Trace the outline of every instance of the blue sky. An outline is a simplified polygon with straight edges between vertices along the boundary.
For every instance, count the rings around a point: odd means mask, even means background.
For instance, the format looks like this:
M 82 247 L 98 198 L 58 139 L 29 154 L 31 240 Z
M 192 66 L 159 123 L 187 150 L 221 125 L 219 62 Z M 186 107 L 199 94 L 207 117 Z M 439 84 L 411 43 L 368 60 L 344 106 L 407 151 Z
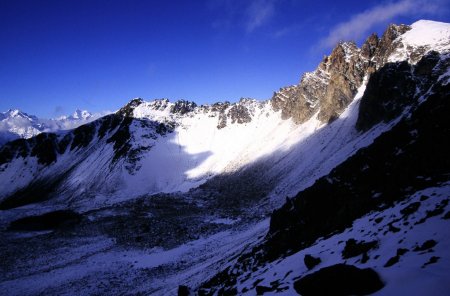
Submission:
M 118 109 L 134 97 L 141 97 L 147 100 L 161 98 L 193 100 L 200 104 L 226 100 L 235 101 L 242 97 L 268 99 L 280 87 L 298 83 L 302 72 L 313 70 L 325 54 L 329 54 L 333 46 L 340 40 L 355 40 L 359 45 L 367 35 L 373 32 L 381 33 L 389 23 L 411 23 L 422 18 L 450 22 L 449 0 L 351 1 L 240 0 L 152 1 L 137 0 L 109 1 L 84 0 L 45 1 L 0 0 L 0 112 L 14 107 L 41 117 L 54 117 L 73 112 L 77 107 L 95 112 Z

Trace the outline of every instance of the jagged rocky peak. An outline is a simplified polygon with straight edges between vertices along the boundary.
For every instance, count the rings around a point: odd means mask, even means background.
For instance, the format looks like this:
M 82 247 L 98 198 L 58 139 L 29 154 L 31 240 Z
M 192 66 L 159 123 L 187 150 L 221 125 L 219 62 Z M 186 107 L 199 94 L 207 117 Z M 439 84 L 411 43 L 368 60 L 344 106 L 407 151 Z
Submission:
M 339 44 L 332 52 L 328 59 L 326 71 L 329 73 L 329 81 L 325 88 L 323 96 L 319 98 L 320 108 L 318 119 L 324 122 L 329 122 L 337 118 L 352 100 L 358 88 L 362 83 L 365 75 L 366 69 L 360 54 L 360 49 L 352 42 L 344 42 Z
M 150 108 L 154 110 L 161 111 L 165 110 L 169 105 L 170 103 L 168 99 L 155 99 L 149 103 Z
M 379 41 L 380 41 L 378 36 L 375 32 L 368 37 L 364 43 L 361 48 L 361 56 L 367 59 L 370 59 L 375 53 L 378 47 Z
M 232 124 L 243 124 L 250 123 L 254 115 L 255 115 L 256 109 L 260 109 L 264 107 L 265 102 L 261 102 L 254 99 L 246 98 L 242 98 L 237 102 L 232 104 L 227 101 L 223 103 L 214 103 L 211 107 L 211 111 L 218 113 L 219 118 L 217 128 L 221 129 L 227 126 L 228 120 L 230 120 Z
M 186 100 L 179 100 L 174 103 L 175 104 L 171 107 L 170 112 L 182 115 L 194 111 L 197 106 L 197 105 L 195 102 Z
M 329 56 L 325 57 L 314 72 L 305 73 L 302 77 L 301 81 L 298 85 L 282 88 L 279 92 L 275 93 L 271 101 L 273 107 L 275 111 L 281 110 L 283 119 L 292 118 L 295 123 L 302 123 L 309 119 L 314 114 L 320 110 L 318 117 L 322 122 L 328 122 L 336 118 L 352 100 L 365 75 L 365 69 L 359 48 L 352 42 L 342 42 L 337 45 Z
M 389 56 L 399 47 L 401 47 L 404 45 L 400 42 L 395 42 L 398 37 L 408 31 L 411 30 L 411 26 L 405 25 L 400 25 L 390 24 L 383 34 L 380 40 L 377 48 L 373 56 L 377 64 L 378 68 L 382 67 L 387 61 Z
M 144 103 L 144 100 L 141 98 L 137 98 L 133 99 L 118 111 L 117 114 L 120 115 L 127 117 L 132 117 L 134 109 L 143 103 Z
M 37 117 L 33 115 L 30 115 L 18 109 L 10 109 L 5 112 L 0 114 L 0 119 L 15 118 L 22 118 L 27 119 L 31 121 L 36 121 L 37 119 Z
M 332 121 L 337 118 L 350 103 L 364 79 L 386 63 L 390 54 L 394 52 L 396 48 L 403 46 L 401 42 L 394 42 L 401 35 L 412 28 L 405 25 L 390 25 L 380 39 L 375 33 L 368 37 L 360 50 L 354 42 L 341 42 L 334 48 L 329 56 L 325 56 L 315 71 L 303 74 L 300 84 L 280 89 L 270 100 L 275 111 L 281 110 L 283 119 L 291 118 L 296 123 L 303 123 L 318 111 L 318 119 L 325 123 Z

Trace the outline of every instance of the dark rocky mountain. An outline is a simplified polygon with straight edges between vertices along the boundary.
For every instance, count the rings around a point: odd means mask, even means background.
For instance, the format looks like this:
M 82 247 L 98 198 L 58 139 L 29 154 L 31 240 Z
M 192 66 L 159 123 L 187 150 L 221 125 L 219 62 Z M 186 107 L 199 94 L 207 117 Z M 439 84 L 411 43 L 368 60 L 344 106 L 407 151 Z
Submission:
M 336 119 L 350 103 L 353 99 L 364 78 L 384 66 L 389 57 L 400 44 L 394 42 L 397 37 L 411 29 L 408 25 L 390 25 L 380 39 L 375 33 L 367 39 L 360 49 L 352 42 L 343 42 L 338 44 L 329 56 L 325 57 L 314 72 L 305 74 L 298 85 L 283 88 L 274 94 L 271 102 L 275 110 L 281 110 L 283 118 L 292 118 L 297 123 L 302 123 L 309 119 L 315 112 L 319 111 L 319 120 L 326 123 Z

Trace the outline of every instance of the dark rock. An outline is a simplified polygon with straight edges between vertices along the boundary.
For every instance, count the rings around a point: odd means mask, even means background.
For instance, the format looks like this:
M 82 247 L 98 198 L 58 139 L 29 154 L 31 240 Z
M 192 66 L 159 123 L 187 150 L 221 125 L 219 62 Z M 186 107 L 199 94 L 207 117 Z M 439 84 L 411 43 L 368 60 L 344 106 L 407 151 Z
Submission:
M 18 219 L 12 222 L 11 223 L 8 229 L 16 231 L 18 230 L 23 231 L 31 231 L 50 230 L 70 226 L 79 223 L 83 217 L 81 215 L 73 211 L 69 210 L 57 210 L 59 211 L 50 212 L 42 215 L 36 216 L 30 216 Z
M 424 201 L 430 198 L 428 197 L 430 196 L 423 195 L 420 197 L 420 201 Z
M 399 262 L 400 256 L 396 255 L 397 256 L 392 257 L 385 263 L 384 267 L 389 267 Z
M 387 64 L 378 71 L 372 74 L 369 80 L 365 91 L 360 103 L 358 119 L 356 125 L 357 129 L 361 131 L 366 131 L 376 124 L 383 121 L 387 122 L 400 115 L 406 105 L 411 104 L 413 101 L 416 89 L 416 83 L 412 74 L 412 67 L 406 61 L 399 63 Z M 403 87 L 398 87 L 400 85 Z
M 430 261 L 428 261 L 422 265 L 422 268 L 424 268 L 428 265 L 432 264 L 437 263 L 440 258 L 441 257 L 436 256 L 432 256 L 429 260 Z
M 377 241 L 373 241 L 369 242 L 361 241 L 359 242 L 354 239 L 349 239 L 347 241 L 343 251 L 342 252 L 342 257 L 345 259 L 351 258 L 366 253 L 370 250 L 377 247 L 378 246 L 378 242 Z
M 225 113 L 227 109 L 230 105 L 230 103 L 226 101 L 227 102 L 221 103 L 222 102 L 214 103 L 211 107 L 211 111 L 214 112 L 218 112 L 218 120 L 217 129 L 221 129 L 227 126 L 227 117 Z
M 395 233 L 399 232 L 401 229 L 397 227 L 396 228 L 393 224 L 393 222 L 392 222 L 388 224 L 388 231 Z
M 321 259 L 319 258 L 313 257 L 312 255 L 308 254 L 307 253 L 304 257 L 304 263 L 306 267 L 310 270 L 312 269 L 320 263 L 321 263 Z
M 183 100 L 178 100 L 171 108 L 170 112 L 173 113 L 177 113 L 181 115 L 194 111 L 194 110 L 197 106 L 198 105 L 194 102 Z
M 175 127 L 172 123 L 172 125 L 170 124 L 160 123 L 156 126 L 155 131 L 156 133 L 163 136 L 169 133 L 172 133 Z
M 434 240 L 426 240 L 421 246 L 417 246 L 412 250 L 416 252 L 429 250 L 430 249 L 434 247 L 438 243 Z
M 247 123 L 251 122 L 251 117 L 250 113 L 247 108 L 243 105 L 239 104 L 234 104 L 230 109 L 228 112 L 228 116 L 231 118 L 231 122 L 240 124 Z
M 98 132 L 99 139 L 101 139 L 105 136 L 107 132 L 110 132 L 116 128 L 121 122 L 123 117 L 117 114 L 110 114 L 99 119 L 98 121 L 100 125 Z
M 116 114 L 122 117 L 133 117 L 133 115 L 134 109 L 143 103 L 144 103 L 144 100 L 140 98 L 136 98 L 136 99 L 131 100 L 128 104 L 121 108 Z
M 57 151 L 58 147 L 57 142 L 57 135 L 50 133 L 42 133 L 31 139 L 34 143 L 33 147 L 31 151 L 30 156 L 37 156 L 39 164 L 47 165 L 51 164 L 57 160 Z
M 238 293 L 237 288 L 233 287 L 234 288 L 230 288 L 226 287 L 228 288 L 222 288 L 218 291 L 218 295 L 223 296 L 233 296 L 238 295 Z
M 420 202 L 413 202 L 401 210 L 400 211 L 401 214 L 405 217 L 407 217 L 412 214 L 416 212 L 419 208 L 421 204 Z
M 401 256 L 408 252 L 409 250 L 405 248 L 398 248 L 396 254 L 398 255 L 396 256 Z
M 362 254 L 361 263 L 363 263 L 363 264 L 367 262 L 370 258 L 367 253 L 364 253 Z
M 73 135 L 72 133 L 68 133 L 59 141 L 58 146 L 58 153 L 63 154 L 65 153 L 69 145 L 72 141 L 74 136 Z
M 406 61 L 399 63 L 390 63 L 386 64 L 376 72 L 372 74 L 368 82 L 366 89 L 361 100 L 358 118 L 356 125 L 357 129 L 361 131 L 366 131 L 376 124 L 383 122 L 388 122 L 401 114 L 406 106 L 411 105 L 422 93 L 427 91 L 433 82 L 437 80 L 436 73 L 433 69 L 438 65 L 440 59 L 436 52 L 431 52 L 425 56 L 415 65 L 411 65 Z
M 383 217 L 379 217 L 374 220 L 377 224 L 381 222 L 383 219 Z
M 29 154 L 29 148 L 28 141 L 24 139 L 18 139 L 7 143 L 2 146 L 0 146 L 0 165 L 10 162 L 13 158 L 19 157 L 26 158 Z
M 86 147 L 90 144 L 93 139 L 95 135 L 96 129 L 96 127 L 95 123 L 87 123 L 89 124 L 82 125 L 75 129 L 73 132 L 74 137 L 72 142 L 71 149 L 72 151 L 76 148 L 81 148 Z
M 131 145 L 127 142 L 129 142 L 131 138 L 131 134 L 129 128 L 133 121 L 133 117 L 124 117 L 121 122 L 116 132 L 109 138 L 108 137 L 107 143 L 113 143 L 114 152 L 114 156 L 112 161 L 115 162 L 126 155 L 130 151 Z
M 303 296 L 314 295 L 328 296 L 359 295 L 365 295 L 373 293 L 383 288 L 384 284 L 381 280 L 379 276 L 374 270 L 369 268 L 365 269 L 360 269 L 354 266 L 342 264 L 335 265 L 323 268 L 316 272 L 306 276 L 294 282 L 294 289 Z
M 227 116 L 225 114 L 221 113 L 220 115 L 219 113 L 219 120 L 217 125 L 217 129 L 221 129 L 226 127 L 227 125 Z
M 443 217 L 443 219 L 448 220 L 446 219 L 450 219 L 450 211 L 448 211 Z
M 271 292 L 275 290 L 274 288 L 260 285 L 257 285 L 255 289 L 256 289 L 256 294 L 259 295 L 263 295 L 264 293 Z
M 420 201 L 425 201 L 431 197 L 424 195 L 423 194 L 420 198 Z
M 191 295 L 191 289 L 190 291 L 189 287 L 182 285 L 181 284 L 178 288 L 178 296 L 187 296 Z
M 373 57 L 378 47 L 379 41 L 379 39 L 376 33 L 373 33 L 373 34 L 369 36 L 362 46 L 361 49 L 361 55 L 366 58 L 369 59 Z

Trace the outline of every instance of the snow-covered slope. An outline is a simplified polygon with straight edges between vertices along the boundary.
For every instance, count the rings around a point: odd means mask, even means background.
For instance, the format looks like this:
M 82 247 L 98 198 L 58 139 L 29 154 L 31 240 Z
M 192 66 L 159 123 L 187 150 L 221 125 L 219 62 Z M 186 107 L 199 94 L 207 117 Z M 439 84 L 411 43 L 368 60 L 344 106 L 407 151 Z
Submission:
M 271 198 L 275 204 L 283 201 L 278 197 L 292 194 L 309 185 L 318 177 L 326 173 L 361 147 L 367 144 L 389 126 L 381 126 L 362 136 L 354 129 L 357 116 L 358 102 L 364 91 L 364 84 L 352 103 L 340 119 L 327 126 L 318 120 L 316 115 L 303 124 L 298 125 L 289 120 L 283 120 L 278 112 L 274 112 L 269 102 L 244 101 L 231 105 L 223 111 L 226 115 L 236 106 L 245 106 L 251 119 L 246 123 L 230 122 L 224 127 L 217 129 L 220 112 L 197 108 L 187 114 L 170 113 L 175 103 L 166 102 L 166 108 L 154 109 L 155 102 L 143 102 L 133 110 L 133 121 L 130 125 L 129 154 L 113 163 L 115 151 L 106 138 L 99 139 L 100 122 L 92 123 L 95 135 L 90 143 L 82 149 L 68 150 L 57 157 L 57 162 L 47 165 L 39 164 L 39 160 L 34 157 L 28 159 L 19 157 L 3 165 L 1 175 L 3 181 L 0 192 L 4 196 L 11 193 L 36 179 L 47 180 L 56 175 L 68 174 L 55 191 L 65 200 L 75 198 L 77 203 L 87 200 L 90 204 L 93 197 L 99 202 L 114 203 L 124 199 L 162 192 L 186 191 L 197 186 L 218 175 L 235 173 L 259 162 L 271 166 L 269 171 L 255 172 L 255 176 L 274 181 Z M 172 131 L 162 135 L 155 132 L 160 123 L 167 125 Z M 61 142 L 67 133 L 57 136 Z M 109 134 L 110 138 L 116 130 Z
M 264 290 L 279 295 L 297 295 L 293 284 L 300 278 L 313 273 L 325 267 L 343 263 L 361 268 L 372 268 L 378 272 L 383 282 L 385 287 L 372 295 L 432 295 L 441 296 L 448 295 L 450 285 L 447 281 L 450 270 L 450 239 L 448 232 L 450 215 L 448 206 L 450 187 L 449 183 L 441 186 L 429 188 L 416 192 L 403 202 L 382 211 L 377 211 L 354 221 L 352 226 L 337 235 L 317 240 L 313 245 L 285 258 L 264 265 L 250 276 L 243 275 L 237 286 L 240 295 L 255 295 L 255 289 Z M 365 242 L 368 247 L 372 241 L 374 245 L 365 251 L 357 252 L 348 256 L 346 251 L 346 245 L 351 246 L 352 239 L 358 243 Z M 306 254 L 320 259 L 320 263 L 309 270 L 304 261 Z M 317 295 L 324 295 L 315 286 Z M 332 292 L 338 285 L 334 286 L 330 285 L 329 288 Z M 321 285 L 328 285 L 325 281 Z M 358 284 L 353 282 L 354 287 Z

